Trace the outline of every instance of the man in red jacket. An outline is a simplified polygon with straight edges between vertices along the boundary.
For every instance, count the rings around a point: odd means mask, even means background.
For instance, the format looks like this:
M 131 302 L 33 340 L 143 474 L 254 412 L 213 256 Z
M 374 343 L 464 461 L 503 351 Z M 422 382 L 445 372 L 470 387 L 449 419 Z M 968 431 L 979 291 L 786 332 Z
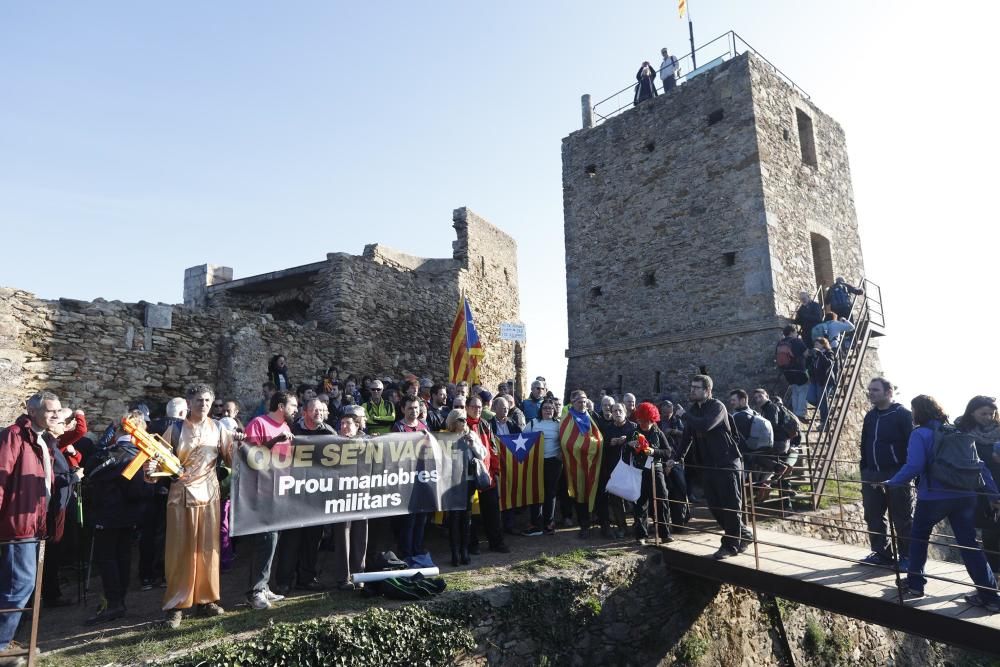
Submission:
M 14 424 L 0 431 L 0 542 L 41 538 L 45 537 L 47 508 L 54 480 L 52 461 L 49 448 L 55 444 L 54 438 L 45 431 L 59 428 L 61 406 L 58 396 L 43 390 L 27 400 L 27 414 L 18 418 Z M 35 587 L 38 547 L 37 541 L 4 545 L 0 559 L 0 609 L 24 608 Z M 21 613 L 0 613 L 0 660 L 8 649 L 16 631 Z

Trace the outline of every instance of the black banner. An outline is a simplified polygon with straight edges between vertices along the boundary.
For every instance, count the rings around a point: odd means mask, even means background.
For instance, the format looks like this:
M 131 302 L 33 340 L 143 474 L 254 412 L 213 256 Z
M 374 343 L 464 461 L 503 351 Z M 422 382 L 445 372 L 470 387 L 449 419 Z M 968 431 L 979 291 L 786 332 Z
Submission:
M 293 445 L 275 445 L 273 449 L 243 444 L 234 458 L 232 489 L 232 535 L 241 535 L 337 522 L 414 513 L 464 509 L 467 503 L 465 453 L 455 445 L 459 434 L 418 432 L 414 433 L 394 433 L 373 438 L 348 439 L 332 435 L 295 437 Z

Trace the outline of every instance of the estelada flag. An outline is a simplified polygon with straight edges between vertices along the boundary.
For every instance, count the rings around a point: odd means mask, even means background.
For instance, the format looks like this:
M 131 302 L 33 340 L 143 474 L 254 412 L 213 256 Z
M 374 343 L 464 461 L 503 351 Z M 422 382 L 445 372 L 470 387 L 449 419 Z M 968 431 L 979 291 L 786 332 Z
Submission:
M 687 9 L 687 5 L 686 0 L 678 0 L 678 7 L 679 17 L 682 18 L 684 17 Z
M 560 423 L 559 434 L 560 442 L 569 495 L 579 503 L 586 503 L 590 511 L 594 509 L 603 452 L 603 437 L 593 419 L 586 413 L 578 413 L 570 408 Z
M 449 368 L 450 382 L 455 383 L 466 381 L 471 385 L 479 382 L 478 365 L 483 355 L 483 349 L 473 321 L 471 308 L 467 299 L 463 295 L 459 300 L 458 307 L 450 338 L 450 359 Z
M 497 434 L 496 437 L 500 444 L 500 476 L 499 480 L 500 508 L 504 510 L 542 503 L 544 499 L 544 438 L 541 432 L 525 432 L 519 434 L 503 435 Z

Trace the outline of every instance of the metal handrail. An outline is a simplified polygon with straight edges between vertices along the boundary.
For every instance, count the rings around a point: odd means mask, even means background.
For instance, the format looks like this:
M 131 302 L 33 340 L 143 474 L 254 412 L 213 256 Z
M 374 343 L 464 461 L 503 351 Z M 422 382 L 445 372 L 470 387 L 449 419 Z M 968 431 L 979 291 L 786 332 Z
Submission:
M 677 56 L 678 66 L 688 74 L 678 77 L 677 85 L 687 81 L 691 74 L 695 72 L 704 71 L 704 64 L 701 68 L 693 66 L 696 58 L 700 53 L 704 63 L 721 58 L 728 60 L 747 52 L 752 53 L 773 70 L 777 76 L 783 80 L 804 99 L 809 99 L 809 95 L 804 91 L 789 77 L 732 29 L 696 48 L 693 53 Z M 593 104 L 591 108 L 596 124 L 614 116 L 633 106 L 632 100 L 622 103 L 615 99 L 623 94 L 632 92 L 636 84 L 631 82 L 625 87 Z M 657 80 L 653 82 L 658 94 L 662 94 L 663 88 Z M 716 55 L 704 58 L 706 51 Z
M 0 613 L 23 613 L 27 611 L 31 611 L 31 626 L 29 644 L 26 650 L 26 660 L 28 667 L 35 665 L 37 657 L 38 628 L 40 609 L 42 602 L 41 598 L 46 542 L 46 538 L 30 538 L 0 541 L 0 546 L 37 543 L 35 584 L 32 596 L 32 607 L 11 608 L 0 610 Z M 25 651 L 10 650 L 7 655 L 13 657 L 23 655 Z
M 749 471 L 684 463 L 685 468 L 720 471 L 743 476 L 741 486 L 744 494 L 743 509 L 714 507 L 715 511 L 739 513 L 750 528 L 754 549 L 755 569 L 760 569 L 758 545 L 778 547 L 792 551 L 822 556 L 891 571 L 895 573 L 898 604 L 905 604 L 903 593 L 904 588 L 899 567 L 898 537 L 891 509 L 891 501 L 887 493 L 888 541 L 895 560 L 892 566 L 868 564 L 863 561 L 834 553 L 817 551 L 813 549 L 759 539 L 757 534 L 758 516 L 767 520 L 786 521 L 792 523 L 807 523 L 811 526 L 833 528 L 843 531 L 868 535 L 877 534 L 865 528 L 848 527 L 842 517 L 842 525 L 810 522 L 801 519 L 770 514 L 759 516 Z M 929 539 L 917 539 L 911 536 L 905 538 L 910 542 L 918 542 L 959 551 L 981 551 L 985 554 L 1000 555 L 997 551 L 988 550 L 980 546 L 971 547 L 930 539 L 934 537 L 955 538 L 932 530 Z M 656 486 L 655 482 L 651 486 L 651 500 L 654 510 L 654 543 L 660 547 L 659 527 L 675 525 L 668 519 L 662 522 L 656 520 L 656 508 L 659 500 L 656 495 Z M 924 570 L 923 577 L 951 584 L 970 586 L 977 590 L 994 590 L 987 587 L 941 575 L 931 574 Z M 684 526 L 689 531 L 725 536 L 724 531 L 697 527 Z M 992 499 L 994 495 L 983 491 L 974 492 L 956 490 L 955 494 L 981 496 Z M 885 483 L 851 479 L 860 485 L 883 486 Z M 668 503 L 692 504 L 687 500 L 674 500 L 669 498 L 661 499 Z M 825 497 L 836 497 L 831 494 L 821 494 Z

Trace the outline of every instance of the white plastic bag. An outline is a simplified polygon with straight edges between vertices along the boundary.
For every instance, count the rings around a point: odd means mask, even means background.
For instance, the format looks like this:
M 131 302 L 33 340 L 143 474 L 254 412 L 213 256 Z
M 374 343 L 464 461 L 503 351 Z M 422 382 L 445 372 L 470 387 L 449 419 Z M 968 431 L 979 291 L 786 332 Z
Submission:
M 642 478 L 643 471 L 627 463 L 623 458 L 618 461 L 609 478 L 606 488 L 606 492 L 632 502 L 637 501 L 641 494 Z

